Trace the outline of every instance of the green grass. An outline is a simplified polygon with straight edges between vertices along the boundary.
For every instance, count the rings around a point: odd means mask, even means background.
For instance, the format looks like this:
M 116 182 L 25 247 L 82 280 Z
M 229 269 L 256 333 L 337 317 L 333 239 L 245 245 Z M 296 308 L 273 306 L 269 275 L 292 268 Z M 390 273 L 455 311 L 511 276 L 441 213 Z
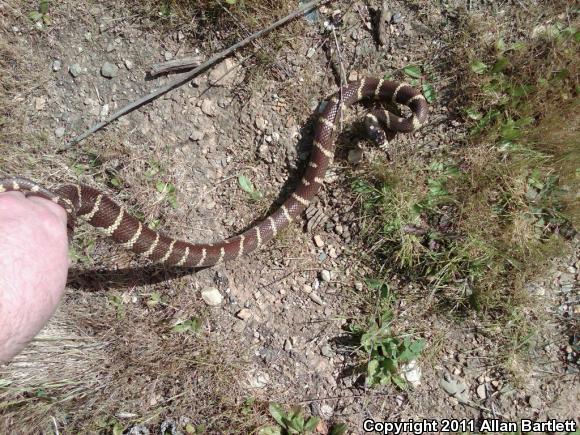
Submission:
M 515 355 L 526 350 L 533 329 L 522 312 L 530 297 L 522 289 L 524 283 L 542 272 L 547 259 L 565 251 L 565 241 L 574 235 L 580 214 L 575 196 L 580 172 L 580 141 L 578 131 L 578 49 L 580 34 L 573 25 L 554 20 L 533 38 L 517 39 L 508 34 L 491 42 L 483 39 L 481 22 L 467 21 L 455 38 L 453 55 L 458 65 L 457 84 L 463 96 L 457 111 L 463 116 L 468 133 L 462 143 L 425 160 L 410 154 L 392 162 L 377 164 L 352 182 L 352 190 L 359 197 L 367 243 L 374 255 L 375 268 L 380 276 L 395 272 L 407 279 L 422 282 L 435 296 L 435 301 L 444 313 L 466 315 L 473 311 L 479 313 L 484 321 L 505 327 L 502 336 L 510 349 L 502 358 L 512 362 Z M 569 11 L 573 18 L 577 12 Z

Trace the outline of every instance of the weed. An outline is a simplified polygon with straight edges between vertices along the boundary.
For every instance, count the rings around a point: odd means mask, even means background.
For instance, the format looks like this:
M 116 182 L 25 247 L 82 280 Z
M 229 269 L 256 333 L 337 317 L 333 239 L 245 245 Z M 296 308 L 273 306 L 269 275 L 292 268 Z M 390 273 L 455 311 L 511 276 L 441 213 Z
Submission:
M 305 435 L 313 432 L 320 421 L 318 417 L 312 416 L 308 418 L 304 418 L 304 410 L 299 407 L 292 407 L 289 411 L 285 411 L 281 406 L 275 403 L 271 403 L 269 406 L 269 410 L 270 414 L 278 424 L 278 426 L 267 426 L 260 429 L 259 435 L 280 435 L 284 434 L 291 435 Z
M 252 182 L 245 176 L 241 174 L 238 178 L 238 183 L 241 189 L 248 193 L 250 196 L 252 200 L 256 201 L 262 198 L 263 197 L 262 193 L 257 190 L 254 186 Z

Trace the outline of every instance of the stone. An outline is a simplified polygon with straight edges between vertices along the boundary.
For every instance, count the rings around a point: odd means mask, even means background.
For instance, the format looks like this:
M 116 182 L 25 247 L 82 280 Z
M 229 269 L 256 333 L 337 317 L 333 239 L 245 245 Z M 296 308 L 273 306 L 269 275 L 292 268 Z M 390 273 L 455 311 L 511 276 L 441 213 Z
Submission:
M 322 239 L 320 235 L 315 235 L 313 239 L 315 244 L 318 248 L 320 248 L 324 246 L 324 242 Z
M 324 303 L 320 296 L 315 292 L 313 290 L 309 295 L 310 299 L 312 300 L 319 305 L 323 305 Z
M 101 75 L 106 78 L 110 79 L 115 77 L 118 75 L 119 69 L 115 64 L 108 62 L 106 62 L 102 65 L 101 70 Z
M 477 387 L 476 392 L 478 397 L 483 400 L 484 399 L 486 399 L 487 395 L 485 384 L 481 384 Z
M 203 113 L 209 116 L 215 116 L 217 112 L 212 100 L 208 99 L 204 99 L 201 104 L 201 109 Z
M 408 363 L 401 366 L 401 374 L 406 380 L 410 384 L 414 387 L 418 387 L 421 383 L 421 369 L 418 365 L 416 360 L 413 360 Z
M 204 134 L 203 132 L 199 130 L 195 130 L 190 134 L 189 139 L 193 141 L 197 141 L 201 140 L 204 136 Z
M 528 400 L 528 402 L 531 408 L 538 409 L 542 409 L 542 403 L 541 399 L 537 396 L 535 395 L 531 395 Z
M 59 127 L 55 129 L 54 133 L 56 138 L 62 138 L 64 136 L 65 132 L 65 128 L 63 127 Z
M 252 315 L 251 311 L 247 308 L 243 308 L 236 313 L 236 317 L 237 317 L 242 320 L 248 320 Z
M 62 66 L 62 65 L 60 60 L 54 60 L 52 64 L 52 70 L 55 72 L 59 72 Z
M 234 85 L 242 80 L 243 76 L 237 62 L 233 58 L 228 58 L 212 69 L 209 75 L 209 83 L 213 86 L 222 86 L 226 87 Z
M 331 274 L 329 270 L 323 269 L 320 274 L 321 279 L 325 282 L 329 282 L 331 279 Z
M 84 72 L 80 65 L 75 63 L 69 66 L 69 73 L 75 78 L 82 74 Z
M 131 60 L 127 59 L 125 59 L 124 62 L 124 64 L 127 70 L 129 70 L 133 69 L 134 65 L 134 64 Z
M 258 115 L 255 120 L 255 127 L 262 131 L 266 128 L 267 122 L 262 116 Z
M 250 374 L 249 383 L 251 387 L 256 388 L 262 388 L 269 384 L 270 382 L 270 377 L 268 373 L 259 371 L 254 373 Z
M 334 355 L 331 348 L 329 344 L 324 344 L 321 348 L 321 354 L 326 357 L 330 358 L 334 356 Z
M 213 287 L 208 287 L 203 289 L 201 293 L 202 298 L 206 303 L 208 305 L 213 306 L 217 306 L 221 304 L 223 300 L 223 296 L 217 288 Z
M 354 285 L 356 290 L 358 291 L 362 291 L 364 287 L 364 284 L 361 282 L 356 281 Z

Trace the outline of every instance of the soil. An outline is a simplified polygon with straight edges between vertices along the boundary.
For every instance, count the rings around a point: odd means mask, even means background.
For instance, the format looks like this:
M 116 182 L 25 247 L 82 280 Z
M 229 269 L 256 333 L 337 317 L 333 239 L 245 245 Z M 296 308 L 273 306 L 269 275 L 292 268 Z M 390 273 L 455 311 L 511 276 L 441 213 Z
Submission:
M 328 423 L 345 421 L 353 433 L 362 433 L 363 421 L 369 417 L 378 421 L 434 419 L 577 419 L 579 392 L 577 354 L 571 342 L 570 319 L 577 319 L 577 279 L 580 244 L 573 240 L 568 255 L 553 261 L 549 274 L 527 286 L 538 302 L 537 317 L 542 320 L 526 361 L 514 358 L 516 378 L 496 363 L 510 358 L 510 349 L 498 349 L 488 328 L 484 332 L 475 315 L 455 317 L 430 309 L 427 287 L 393 278 L 389 285 L 396 296 L 394 330 L 425 338 L 428 347 L 419 361 L 421 383 L 404 391 L 391 385 L 370 389 L 355 366 L 361 362 L 344 329 L 346 321 L 364 318 L 371 310 L 365 278 L 371 273 L 365 263 L 355 196 L 348 187 L 354 177 L 382 154 L 364 142 L 359 120 L 365 109 L 359 106 L 346 116 L 336 159 L 314 207 L 326 219 L 309 232 L 306 219 L 293 225 L 265 247 L 241 259 L 190 274 L 153 266 L 107 241 L 85 224 L 76 231 L 67 296 L 43 336 L 81 342 L 78 353 L 54 367 L 57 350 L 39 341 L 12 363 L 0 369 L 1 377 L 25 384 L 30 381 L 16 375 L 19 365 L 37 357 L 37 385 L 73 374 L 86 377 L 73 402 L 54 403 L 46 418 L 34 423 L 43 431 L 96 431 L 96 418 L 118 420 L 124 428 L 158 433 L 161 424 L 173 421 L 178 431 L 188 422 L 207 425 L 209 433 L 226 432 L 231 421 L 225 409 L 242 408 L 249 398 L 305 407 Z M 389 10 L 395 15 L 386 46 L 379 46 L 370 27 L 373 15 L 364 2 L 336 2 L 331 9 L 343 10 L 343 23 L 335 30 L 340 48 L 339 62 L 333 33 L 322 29 L 332 10 L 324 10 L 314 22 L 302 18 L 290 29 L 291 43 L 283 45 L 267 68 L 241 55 L 135 111 L 80 144 L 66 147 L 67 141 L 132 100 L 175 79 L 175 75 L 147 78 L 151 64 L 194 54 L 209 57 L 222 47 L 213 34 L 200 42 L 183 31 L 166 28 L 111 1 L 51 2 L 50 25 L 36 26 L 26 16 L 34 1 L 17 11 L 9 5 L 0 8 L 11 20 L 2 22 L 13 43 L 29 54 L 24 63 L 40 70 L 41 81 L 22 99 L 24 140 L 22 145 L 38 158 L 0 169 L 38 179 L 39 164 L 49 183 L 79 181 L 103 189 L 160 230 L 196 242 L 216 241 L 241 231 L 272 209 L 291 192 L 308 158 L 314 115 L 320 102 L 337 91 L 342 68 L 346 79 L 387 73 L 401 78 L 400 69 L 409 64 L 422 64 L 432 71 L 438 97 L 431 110 L 429 123 L 416 133 L 391 138 L 392 158 L 411 152 L 426 157 L 454 146 L 465 130 L 454 114 L 455 88 L 446 70 L 445 46 L 453 29 L 453 9 L 432 1 L 416 7 L 413 2 L 389 1 Z M 3 418 L 0 405 L 0 426 L 8 433 L 27 433 L 26 419 L 11 411 Z M 178 322 L 193 318 L 202 320 L 199 334 L 176 334 L 170 330 Z M 217 306 L 208 306 L 200 294 L 207 288 L 217 288 L 224 300 Z M 441 385 L 442 379 L 457 381 L 467 391 L 463 397 L 451 396 Z M 263 197 L 255 200 L 237 184 L 239 175 L 248 177 Z M 497 5 L 473 2 L 471 14 L 494 13 Z M 361 163 L 352 163 L 347 154 L 360 144 L 364 149 Z M 175 186 L 175 201 L 159 187 L 160 181 Z M 102 75 L 106 61 L 117 67 L 111 79 Z

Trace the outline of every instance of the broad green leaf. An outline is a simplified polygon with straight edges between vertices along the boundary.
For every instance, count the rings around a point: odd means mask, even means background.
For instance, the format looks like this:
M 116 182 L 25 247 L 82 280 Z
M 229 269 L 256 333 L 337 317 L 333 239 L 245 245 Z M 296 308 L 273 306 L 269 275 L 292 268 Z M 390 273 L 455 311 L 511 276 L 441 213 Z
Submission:
M 436 92 L 435 90 L 431 84 L 427 82 L 426 82 L 422 84 L 422 88 L 423 94 L 428 103 L 432 103 L 436 100 L 437 96 L 436 97 Z
M 494 64 L 492 68 L 491 72 L 495 74 L 503 71 L 509 66 L 509 62 L 507 58 L 503 57 L 500 57 Z
M 279 426 L 267 426 L 262 428 L 258 431 L 258 435 L 280 435 L 282 434 L 281 429 Z
M 392 378 L 393 383 L 398 386 L 401 390 L 406 390 L 407 388 L 407 384 L 405 380 L 399 376 L 397 375 L 393 375 Z
M 37 22 L 41 20 L 42 20 L 43 15 L 39 12 L 37 11 L 33 11 L 29 13 L 29 17 L 32 21 Z
M 269 411 L 271 415 L 278 424 L 282 426 L 285 426 L 284 419 L 284 412 L 281 406 L 273 402 L 269 404 Z
M 304 425 L 304 430 L 305 432 L 310 431 L 310 432 L 314 431 L 320 420 L 321 419 L 315 416 L 311 416 L 306 422 Z
M 242 175 L 241 174 L 238 178 L 238 182 L 240 187 L 246 192 L 252 194 L 255 190 L 255 189 L 252 183 L 246 176 Z
M 503 38 L 499 38 L 495 45 L 496 49 L 499 53 L 503 53 L 506 49 L 505 40 L 504 42 Z
M 348 428 L 346 424 L 342 423 L 338 423 L 338 424 L 333 425 L 331 429 L 330 430 L 329 435 L 345 435 Z
M 227 4 L 233 5 L 236 4 L 237 0 L 225 0 Z
M 488 68 L 488 66 L 484 63 L 478 60 L 475 60 L 471 62 L 470 66 L 473 72 L 477 74 L 481 74 L 485 73 Z
M 410 65 L 403 68 L 403 72 L 408 76 L 413 78 L 418 79 L 422 77 L 422 70 L 420 66 L 416 65 Z
M 39 7 L 39 12 L 44 15 L 48 13 L 49 5 L 49 0 L 40 0 Z

